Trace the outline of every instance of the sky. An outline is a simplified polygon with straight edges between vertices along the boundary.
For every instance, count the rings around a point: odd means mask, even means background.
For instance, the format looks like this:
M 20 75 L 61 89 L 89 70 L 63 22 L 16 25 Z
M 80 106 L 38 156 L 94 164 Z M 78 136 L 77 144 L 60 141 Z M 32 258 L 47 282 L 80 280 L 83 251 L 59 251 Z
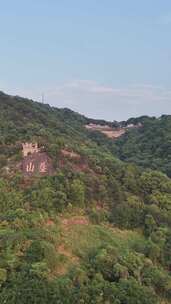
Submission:
M 0 90 L 13 95 L 18 95 L 31 98 L 40 102 L 43 93 L 45 102 L 57 107 L 67 107 L 93 118 L 101 118 L 109 120 L 120 120 L 143 115 L 152 115 L 171 114 L 171 0 L 165 0 L 55 0 L 0 0 Z

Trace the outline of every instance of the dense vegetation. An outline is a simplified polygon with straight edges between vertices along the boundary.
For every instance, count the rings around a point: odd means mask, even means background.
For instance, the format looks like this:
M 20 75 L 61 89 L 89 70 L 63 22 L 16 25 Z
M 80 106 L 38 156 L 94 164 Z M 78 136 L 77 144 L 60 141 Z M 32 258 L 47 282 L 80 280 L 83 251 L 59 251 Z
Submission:
M 157 170 L 143 169 L 144 164 L 139 167 L 132 163 L 138 161 L 121 156 L 124 160 L 131 160 L 131 165 L 115 158 L 114 153 L 122 154 L 125 149 L 126 139 L 133 138 L 138 142 L 138 133 L 144 136 L 146 132 L 146 125 L 150 124 L 152 130 L 156 129 L 156 134 L 163 133 L 160 145 L 164 147 L 163 136 L 169 137 L 169 117 L 164 117 L 160 120 L 151 119 L 145 123 L 145 127 L 139 130 L 131 131 L 116 143 L 106 140 L 104 136 L 96 133 L 92 134 L 85 130 L 84 125 L 90 120 L 78 114 L 66 109 L 57 109 L 17 97 L 12 97 L 1 93 L 0 98 L 0 288 L 0 303 L 19 304 L 44 304 L 48 303 L 57 304 L 93 303 L 120 304 L 136 304 L 171 303 L 171 178 Z M 55 171 L 54 176 L 24 178 L 17 165 L 21 160 L 21 142 L 26 141 L 38 141 L 40 145 L 44 145 L 46 151 L 53 160 Z M 72 149 L 80 155 L 80 160 L 64 159 L 61 168 L 61 148 Z M 159 154 L 162 164 L 157 165 L 158 157 L 153 153 L 156 169 L 163 169 L 164 164 L 169 160 L 169 154 Z M 146 140 L 150 147 L 154 140 L 154 132 L 153 139 Z M 149 161 L 149 157 L 144 155 L 144 159 Z M 127 144 L 131 146 L 131 139 Z M 162 121 L 166 121 L 164 127 Z
M 158 119 L 154 118 L 144 117 L 138 119 L 143 123 L 143 127 L 138 129 L 132 130 L 125 135 L 121 138 L 116 143 L 118 150 L 118 156 L 123 160 L 129 162 L 133 162 L 143 167 L 147 168 L 151 168 L 156 170 L 160 170 L 167 174 L 167 175 L 171 177 L 171 116 L 164 115 Z M 135 119 L 129 121 L 134 123 Z

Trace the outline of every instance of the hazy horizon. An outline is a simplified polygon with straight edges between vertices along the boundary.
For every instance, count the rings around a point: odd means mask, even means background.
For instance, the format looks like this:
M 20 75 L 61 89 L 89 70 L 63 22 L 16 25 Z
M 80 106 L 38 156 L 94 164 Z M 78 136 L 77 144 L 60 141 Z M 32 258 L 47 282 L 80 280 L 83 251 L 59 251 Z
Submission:
M 47 102 L 46 103 L 45 99 L 43 103 L 41 98 L 41 100 L 36 100 L 32 98 L 28 98 L 27 96 L 15 95 L 13 95 L 9 93 L 2 91 L 0 91 L 1 92 L 6 95 L 12 96 L 13 97 L 17 97 L 30 100 L 34 102 L 38 102 L 43 104 L 58 108 L 59 109 L 63 109 L 65 108 L 75 112 L 86 117 L 90 119 L 101 120 L 105 120 L 109 122 L 118 121 L 118 122 L 130 119 L 131 118 L 137 118 L 142 116 L 146 116 L 159 118 L 163 115 L 171 115 L 171 114 L 165 113 L 161 113 L 159 116 L 155 115 L 151 115 L 147 114 L 135 116 L 131 116 L 125 119 L 118 120 L 116 119 L 106 119 L 103 117 L 90 116 L 86 115 L 85 114 L 81 112 L 68 107 L 59 107 L 56 105 L 51 104 Z
M 103 1 L 91 0 L 81 3 L 77 0 L 69 1 L 30 0 L 28 4 L 18 0 L 13 3 L 7 0 L 1 3 L 0 20 L 1 47 L 0 52 L 0 65 L 1 69 L 0 84 L 0 90 L 13 95 L 18 95 L 40 101 L 43 92 L 45 98 L 45 102 L 57 107 L 66 107 L 85 115 L 89 117 L 110 120 L 122 120 L 143 115 L 158 116 L 171 113 L 171 43 L 170 39 L 171 25 L 171 4 L 169 0 L 163 1 L 145 1 L 141 3 L 134 0 L 128 2 L 111 0 Z

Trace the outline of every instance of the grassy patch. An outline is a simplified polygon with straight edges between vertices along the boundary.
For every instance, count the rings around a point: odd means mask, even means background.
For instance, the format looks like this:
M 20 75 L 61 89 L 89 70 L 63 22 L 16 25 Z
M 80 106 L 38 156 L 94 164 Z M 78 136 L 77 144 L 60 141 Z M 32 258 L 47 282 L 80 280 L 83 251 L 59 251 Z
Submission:
M 89 224 L 87 225 L 81 225 L 77 224 L 75 225 L 70 225 L 69 229 L 63 229 L 61 233 L 61 242 L 66 245 L 64 246 L 70 249 L 73 253 L 75 255 L 83 259 L 87 253 L 95 249 L 108 247 L 109 246 L 115 247 L 119 252 L 120 254 L 124 254 L 125 251 L 132 250 L 135 246 L 135 244 L 146 242 L 143 237 L 140 233 L 132 231 L 116 229 L 103 226 Z

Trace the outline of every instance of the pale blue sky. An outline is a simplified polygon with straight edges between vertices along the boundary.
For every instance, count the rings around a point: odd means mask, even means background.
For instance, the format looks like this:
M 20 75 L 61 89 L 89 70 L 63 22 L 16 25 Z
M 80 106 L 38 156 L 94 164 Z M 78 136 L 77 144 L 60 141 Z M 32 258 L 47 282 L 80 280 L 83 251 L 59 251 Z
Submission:
M 45 101 L 58 107 L 66 106 L 92 117 L 111 119 L 122 119 L 143 114 L 158 115 L 165 113 L 171 114 L 171 0 L 145 0 L 141 1 L 133 0 L 26 0 L 0 0 L 0 89 L 6 92 L 29 97 L 40 100 L 41 92 L 45 92 Z

